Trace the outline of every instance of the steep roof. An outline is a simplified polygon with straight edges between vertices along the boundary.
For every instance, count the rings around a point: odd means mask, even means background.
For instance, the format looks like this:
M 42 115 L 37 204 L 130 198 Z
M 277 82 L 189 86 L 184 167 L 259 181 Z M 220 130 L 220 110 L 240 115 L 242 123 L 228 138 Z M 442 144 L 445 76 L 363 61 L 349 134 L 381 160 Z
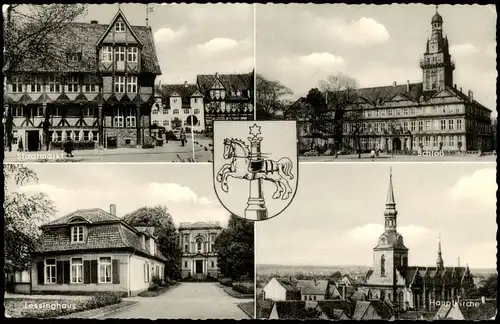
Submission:
M 197 75 L 197 83 L 202 93 L 205 93 L 210 90 L 210 88 L 217 78 L 218 78 L 226 90 L 233 91 L 242 91 L 254 88 L 253 87 L 253 76 L 252 72 L 247 74 L 223 74 Z
M 76 218 L 82 218 L 90 223 L 107 222 L 112 222 L 121 221 L 121 219 L 99 208 L 94 208 L 90 209 L 80 209 L 66 215 L 55 220 L 49 222 L 41 226 L 42 227 L 64 225 L 68 224 L 69 221 Z
M 325 295 L 327 292 L 328 285 L 328 281 L 326 280 L 297 280 L 296 285 L 296 286 L 299 290 L 300 288 L 301 294 L 306 295 Z
M 68 24 L 66 33 L 61 34 L 60 45 L 59 50 L 61 54 L 76 52 L 81 52 L 83 58 L 78 62 L 59 63 L 57 67 L 57 72 L 78 73 L 95 73 L 98 71 L 97 58 L 97 49 L 96 45 L 99 39 L 110 25 L 106 24 L 78 23 L 74 22 Z M 143 45 L 141 53 L 141 71 L 145 73 L 151 73 L 157 75 L 161 74 L 151 28 L 147 26 L 131 26 L 131 29 Z M 16 67 L 16 71 L 10 71 L 7 65 L 5 70 L 11 72 L 54 72 L 55 69 L 48 69 L 47 67 L 37 66 L 37 62 L 25 60 Z
M 357 301 L 356 304 L 354 312 L 352 318 L 355 320 L 362 320 L 364 316 L 370 305 L 370 302 L 368 301 Z
M 347 300 L 339 299 L 341 300 L 330 300 L 318 301 L 318 306 L 329 319 L 333 319 L 338 320 L 344 313 L 347 317 L 351 317 L 355 308 L 355 304 Z
M 158 87 L 157 88 L 158 94 L 159 94 L 163 97 L 168 98 L 176 94 L 183 98 L 185 97 L 189 98 L 198 91 L 198 86 L 195 84 L 166 84 Z
M 322 311 L 318 309 L 313 307 L 306 307 L 307 302 L 303 301 L 294 301 L 296 300 L 291 301 L 287 300 L 288 301 L 276 301 L 275 305 L 278 316 L 281 319 L 318 319 L 318 314 Z
M 381 300 L 377 299 L 369 300 L 371 304 L 383 320 L 388 320 L 392 318 L 394 314 L 390 306 L 385 302 Z

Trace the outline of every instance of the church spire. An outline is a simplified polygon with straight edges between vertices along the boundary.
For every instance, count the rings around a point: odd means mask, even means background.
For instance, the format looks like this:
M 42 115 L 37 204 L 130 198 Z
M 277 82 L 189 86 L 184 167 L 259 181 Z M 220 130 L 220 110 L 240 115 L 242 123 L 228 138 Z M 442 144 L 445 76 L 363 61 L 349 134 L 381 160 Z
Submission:
M 397 224 L 396 223 L 396 218 L 398 213 L 396 209 L 396 205 L 394 197 L 394 192 L 392 180 L 392 168 L 391 166 L 390 171 L 389 187 L 388 190 L 386 204 L 386 208 L 384 213 L 385 217 L 385 229 L 386 231 L 391 230 L 396 231 Z
M 441 244 L 440 239 L 440 235 L 439 233 L 438 242 L 438 255 L 436 263 L 436 265 L 438 269 L 442 269 L 444 267 L 444 263 L 442 257 Z

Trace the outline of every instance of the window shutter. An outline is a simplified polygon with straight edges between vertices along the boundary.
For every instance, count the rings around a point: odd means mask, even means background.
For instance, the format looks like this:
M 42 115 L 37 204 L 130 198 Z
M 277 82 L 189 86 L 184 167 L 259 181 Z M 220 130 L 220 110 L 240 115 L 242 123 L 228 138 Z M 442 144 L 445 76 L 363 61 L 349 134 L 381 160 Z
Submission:
M 38 283 L 39 285 L 43 285 L 44 283 L 44 263 L 45 262 L 41 261 L 37 263 L 37 271 Z
M 113 284 L 119 284 L 120 282 L 120 275 L 119 260 L 115 259 L 113 260 L 112 261 L 112 268 Z
M 69 284 L 70 282 L 70 261 L 63 261 L 63 283 L 65 284 Z
M 146 277 L 146 263 L 144 263 L 143 267 L 144 279 L 145 284 L 147 282 Z
M 97 260 L 91 260 L 90 263 L 90 283 L 98 283 L 98 264 Z
M 84 284 L 89 284 L 90 282 L 90 275 L 91 265 L 89 260 L 85 260 L 84 263 L 83 276 Z
M 56 266 L 57 284 L 63 284 L 63 261 L 57 261 Z

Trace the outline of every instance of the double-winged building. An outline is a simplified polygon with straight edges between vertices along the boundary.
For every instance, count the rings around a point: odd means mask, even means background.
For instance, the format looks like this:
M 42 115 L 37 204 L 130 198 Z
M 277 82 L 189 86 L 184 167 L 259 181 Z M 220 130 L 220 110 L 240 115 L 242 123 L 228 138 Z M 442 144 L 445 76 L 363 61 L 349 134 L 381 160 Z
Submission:
M 68 137 L 77 142 L 77 148 L 93 148 L 99 145 L 109 148 L 141 146 L 150 140 L 150 112 L 154 99 L 154 88 L 155 78 L 161 73 L 156 53 L 151 26 L 131 26 L 120 9 L 110 23 L 100 25 L 98 21 L 87 23 L 68 23 L 68 32 L 60 35 L 60 56 L 66 59 L 49 66 L 42 66 L 26 60 L 10 68 L 7 61 L 4 71 L 7 78 L 6 89 L 4 94 L 6 138 L 16 147 L 21 145 L 24 150 L 33 151 L 52 148 L 59 148 Z

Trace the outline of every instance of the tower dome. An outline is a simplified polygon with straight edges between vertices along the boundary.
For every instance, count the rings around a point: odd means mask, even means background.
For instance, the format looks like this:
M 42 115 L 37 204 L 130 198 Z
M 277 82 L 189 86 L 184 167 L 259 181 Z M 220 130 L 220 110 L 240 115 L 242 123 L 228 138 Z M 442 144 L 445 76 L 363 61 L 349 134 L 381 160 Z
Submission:
M 431 24 L 432 22 L 432 24 L 437 23 L 443 24 L 441 23 L 443 23 L 443 19 L 439 13 L 438 12 L 438 8 L 436 5 L 436 12 L 434 16 L 432 18 Z

